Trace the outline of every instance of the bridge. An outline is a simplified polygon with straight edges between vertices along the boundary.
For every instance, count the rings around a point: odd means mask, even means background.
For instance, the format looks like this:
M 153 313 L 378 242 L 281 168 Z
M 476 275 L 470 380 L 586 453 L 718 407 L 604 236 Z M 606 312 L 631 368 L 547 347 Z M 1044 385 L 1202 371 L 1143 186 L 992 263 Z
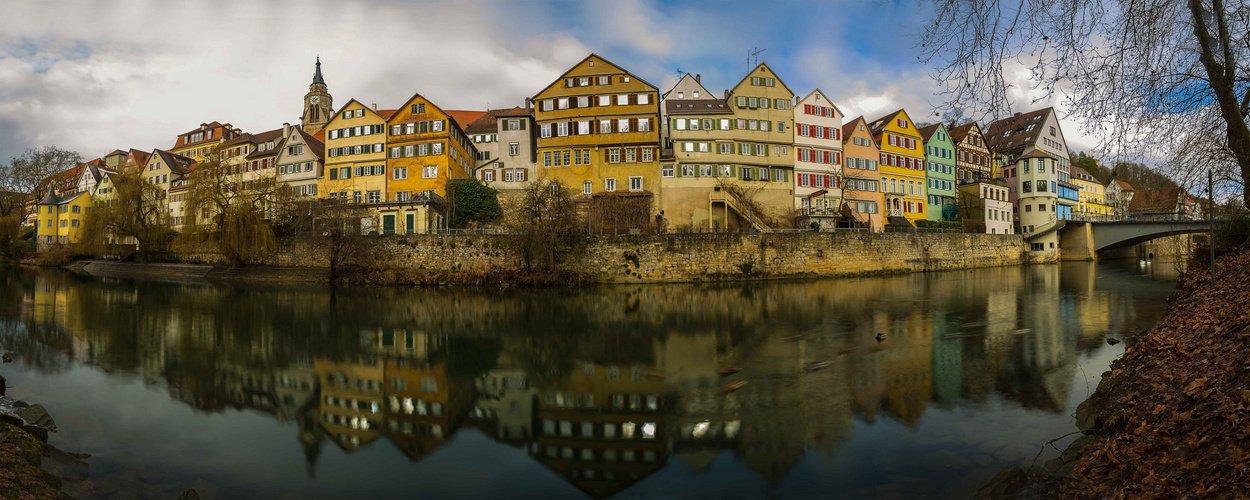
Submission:
M 1063 260 L 1085 260 L 1096 259 L 1100 252 L 1133 245 L 1158 238 L 1183 234 L 1204 233 L 1210 230 L 1210 221 L 1169 221 L 1165 220 L 1153 221 L 1117 221 L 1093 222 L 1068 220 L 1057 229 L 1059 233 L 1060 255 Z

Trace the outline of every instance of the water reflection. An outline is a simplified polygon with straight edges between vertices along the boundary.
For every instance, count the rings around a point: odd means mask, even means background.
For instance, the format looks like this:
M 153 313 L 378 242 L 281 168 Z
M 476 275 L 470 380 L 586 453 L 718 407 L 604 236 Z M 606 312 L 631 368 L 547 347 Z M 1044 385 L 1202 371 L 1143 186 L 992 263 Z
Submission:
M 1152 325 L 1171 285 L 1113 265 L 1078 264 L 865 279 L 741 286 L 608 288 L 591 292 L 484 293 L 163 284 L 84 278 L 60 272 L 7 272 L 0 288 L 0 312 L 5 322 L 0 343 L 21 353 L 18 380 L 49 407 L 93 412 L 92 403 L 57 397 L 57 375 L 84 364 L 109 385 L 133 379 L 200 413 L 173 423 L 188 426 L 239 410 L 263 414 L 280 423 L 258 431 L 283 434 L 303 451 L 276 458 L 302 464 L 308 481 L 327 492 L 349 492 L 366 497 L 400 496 L 398 489 L 321 474 L 328 447 L 379 468 L 394 458 L 366 452 L 388 442 L 416 467 L 445 448 L 457 448 L 457 433 L 477 432 L 528 457 L 531 463 L 591 497 L 604 498 L 636 487 L 635 493 L 700 496 L 703 486 L 675 484 L 674 479 L 719 475 L 724 482 L 791 496 L 826 483 L 854 496 L 950 495 L 960 478 L 1024 460 L 1022 454 L 1005 452 L 1039 444 L 1029 439 L 1066 433 L 1071 408 L 1085 396 L 1077 371 L 1082 359 L 1105 357 L 1102 337 Z M 163 464 L 161 453 L 180 451 L 178 441 L 149 450 L 108 440 L 114 422 L 102 421 L 98 446 L 82 450 L 83 440 L 64 444 L 74 450 L 105 454 L 129 447 L 115 468 L 144 468 L 174 479 L 211 476 L 225 497 L 271 496 L 224 470 L 189 470 Z M 538 481 L 501 490 L 446 477 L 447 492 L 478 496 L 540 487 Z M 1008 424 L 1022 413 L 1037 416 L 1035 435 L 1022 436 Z M 833 475 L 835 464 L 859 459 L 871 474 Z M 457 462 L 466 469 L 496 467 L 489 456 Z M 936 429 L 923 423 L 933 413 L 959 424 Z M 941 451 L 962 458 L 935 466 L 925 462 Z M 259 476 L 280 494 L 287 478 Z M 901 437 L 882 433 L 895 427 L 911 431 Z M 568 496 L 553 489 L 536 496 Z M 1093 377 L 1106 368 L 1086 365 Z M 716 467 L 728 455 L 732 466 Z M 726 376 L 721 368 L 742 368 Z

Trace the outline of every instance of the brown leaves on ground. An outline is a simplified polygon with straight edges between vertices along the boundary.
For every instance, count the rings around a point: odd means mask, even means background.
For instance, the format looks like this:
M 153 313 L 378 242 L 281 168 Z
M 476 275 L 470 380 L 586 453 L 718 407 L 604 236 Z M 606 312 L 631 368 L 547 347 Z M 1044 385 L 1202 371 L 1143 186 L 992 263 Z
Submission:
M 1170 299 L 1172 309 L 1159 325 L 1139 339 L 1112 367 L 1110 378 L 1101 385 L 1098 395 L 1102 428 L 1098 440 L 1086 447 L 1065 487 L 1066 496 L 1085 498 L 1250 498 L 1250 292 L 1250 254 L 1230 255 L 1217 262 L 1217 283 L 1212 287 L 1207 270 L 1197 269 L 1185 275 Z

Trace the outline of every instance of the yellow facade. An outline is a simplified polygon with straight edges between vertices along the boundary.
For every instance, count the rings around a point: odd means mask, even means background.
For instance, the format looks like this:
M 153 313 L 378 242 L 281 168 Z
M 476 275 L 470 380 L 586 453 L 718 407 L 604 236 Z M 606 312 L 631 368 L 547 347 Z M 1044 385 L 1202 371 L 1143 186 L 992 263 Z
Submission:
M 41 202 L 38 206 L 37 247 L 43 248 L 58 244 L 65 245 L 79 242 L 84 219 L 92 204 L 91 196 L 84 192 L 58 200 L 55 204 Z
M 428 190 L 445 197 L 447 182 L 452 179 L 472 179 L 472 169 L 476 150 L 472 142 L 467 139 L 459 124 L 441 109 L 420 95 L 415 95 L 396 110 L 387 122 L 386 146 L 387 150 L 387 201 L 407 201 Z
M 1073 173 L 1071 178 L 1079 187 L 1079 203 L 1077 210 L 1081 215 L 1092 218 L 1111 218 L 1115 209 L 1109 204 L 1106 198 L 1106 187 L 1093 178 Z
M 912 222 L 926 219 L 925 164 L 923 150 L 923 141 L 917 128 L 904 110 L 899 110 L 873 122 L 871 126 L 874 137 L 880 146 L 881 157 L 880 164 L 881 190 L 884 194 L 887 208 L 885 213 L 889 216 L 901 216 Z
M 659 128 L 657 88 L 593 53 L 533 97 L 538 134 L 537 153 L 540 174 L 584 195 L 609 191 L 657 191 L 659 179 Z
M 180 135 L 170 152 L 190 158 L 197 162 L 203 161 L 211 151 L 213 146 L 225 140 L 231 139 L 240 135 L 241 131 L 234 129 L 229 123 L 223 124 L 215 121 L 210 123 L 201 124 L 199 128 Z
M 352 98 L 326 125 L 325 158 L 325 174 L 318 182 L 319 197 L 343 200 L 354 203 L 379 203 L 384 201 L 387 193 L 386 170 L 386 121 L 391 113 L 387 111 L 379 112 Z
M 182 179 L 194 162 L 190 158 L 157 149 L 153 151 L 147 160 L 140 173 L 141 180 L 157 187 L 157 195 L 160 203 L 164 205 L 163 214 L 168 215 L 169 198 L 167 193 L 174 182 Z

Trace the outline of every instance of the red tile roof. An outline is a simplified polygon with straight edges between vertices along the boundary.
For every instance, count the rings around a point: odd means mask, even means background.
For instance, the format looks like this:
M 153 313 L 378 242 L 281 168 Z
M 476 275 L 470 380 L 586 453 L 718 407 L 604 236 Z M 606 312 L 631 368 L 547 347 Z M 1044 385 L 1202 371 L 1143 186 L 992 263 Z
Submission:
M 1126 182 L 1121 180 L 1114 180 L 1114 181 L 1121 189 L 1125 190 L 1129 190 L 1131 191 L 1135 189 L 1132 185 Z
M 857 123 L 864 125 L 871 139 L 873 136 L 870 129 L 868 129 L 867 124 L 864 118 L 860 116 L 845 122 L 842 128 L 842 136 L 845 141 L 849 141 L 849 139 L 855 130 Z M 879 148 L 879 144 L 875 144 L 875 138 L 873 138 L 874 146 Z
M 989 125 L 988 132 L 985 133 L 987 145 L 991 151 L 1008 154 L 1021 152 L 1028 146 L 1035 144 L 1042 131 L 1042 127 L 1038 126 L 1031 130 L 1027 129 L 1028 125 L 1033 124 L 1039 125 L 1045 122 L 1045 116 L 1053 112 L 1053 108 L 1049 107 L 1025 113 L 1020 113 L 994 122 Z M 1011 134 L 1004 137 L 1005 132 L 1011 132 Z
M 732 114 L 733 112 L 724 99 L 674 99 L 664 101 L 667 114 Z
M 1139 190 L 1135 192 L 1129 206 L 1129 211 L 1158 210 L 1173 210 L 1177 208 L 1182 192 L 1179 188 L 1164 188 L 1158 189 Z
M 468 125 L 480 118 L 487 113 L 487 111 L 465 110 L 443 110 L 450 116 L 451 116 L 462 129 L 466 129 Z
M 515 107 L 510 109 L 499 109 L 489 110 L 481 114 L 479 118 L 469 123 L 463 127 L 464 131 L 469 134 L 476 133 L 492 133 L 497 131 L 497 118 L 502 115 L 509 114 L 509 116 L 521 115 L 525 114 L 524 110 L 519 107 Z
M 388 119 L 394 115 L 397 111 L 395 108 L 390 110 L 381 110 L 375 111 L 384 119 Z

